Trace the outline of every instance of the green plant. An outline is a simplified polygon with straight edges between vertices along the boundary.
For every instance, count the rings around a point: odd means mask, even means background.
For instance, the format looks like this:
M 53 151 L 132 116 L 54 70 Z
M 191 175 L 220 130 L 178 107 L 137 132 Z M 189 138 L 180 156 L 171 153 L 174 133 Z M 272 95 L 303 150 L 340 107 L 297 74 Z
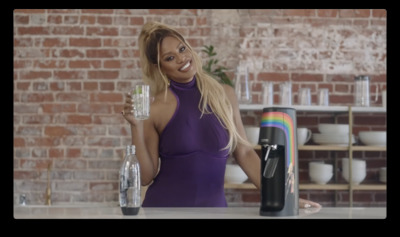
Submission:
M 208 45 L 210 46 L 205 45 L 203 50 L 201 51 L 205 53 L 206 53 L 209 59 L 203 66 L 203 70 L 207 72 L 213 77 L 221 82 L 221 83 L 230 85 L 230 86 L 234 87 L 234 86 L 231 79 L 227 76 L 225 72 L 227 68 L 220 66 L 217 65 L 218 61 L 219 60 L 214 58 L 217 54 L 214 50 L 214 46 L 212 45 Z

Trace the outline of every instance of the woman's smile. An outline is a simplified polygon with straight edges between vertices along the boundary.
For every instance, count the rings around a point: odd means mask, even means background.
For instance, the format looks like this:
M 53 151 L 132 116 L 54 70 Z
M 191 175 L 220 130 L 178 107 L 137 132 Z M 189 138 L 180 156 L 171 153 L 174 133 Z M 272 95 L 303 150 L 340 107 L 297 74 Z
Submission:
M 191 60 L 187 62 L 184 66 L 179 69 L 179 71 L 184 71 L 184 72 L 189 70 L 189 66 L 191 65 Z

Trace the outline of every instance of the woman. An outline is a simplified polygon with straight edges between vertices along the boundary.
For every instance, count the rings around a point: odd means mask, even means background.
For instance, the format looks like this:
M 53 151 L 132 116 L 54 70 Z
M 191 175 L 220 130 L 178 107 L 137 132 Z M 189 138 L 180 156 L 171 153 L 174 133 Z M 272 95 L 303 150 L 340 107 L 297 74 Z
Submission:
M 142 185 L 149 185 L 142 207 L 227 207 L 224 191 L 224 177 L 226 161 L 231 153 L 253 184 L 260 189 L 260 160 L 257 154 L 247 141 L 234 90 L 229 86 L 220 84 L 202 70 L 201 58 L 195 53 L 180 33 L 166 25 L 156 22 L 151 22 L 144 25 L 139 37 L 140 58 L 144 81 L 151 85 L 152 92 L 154 96 L 149 119 L 145 120 L 135 120 L 132 114 L 132 99 L 128 93 L 122 114 L 131 126 L 132 141 L 135 146 L 141 169 L 141 177 Z M 318 203 L 300 199 L 300 207 L 321 207 Z

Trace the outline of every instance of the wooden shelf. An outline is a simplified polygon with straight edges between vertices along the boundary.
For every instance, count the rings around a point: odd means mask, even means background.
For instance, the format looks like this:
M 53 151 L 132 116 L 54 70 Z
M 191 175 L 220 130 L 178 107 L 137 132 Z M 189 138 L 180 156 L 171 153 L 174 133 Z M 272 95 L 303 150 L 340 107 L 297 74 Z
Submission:
M 309 150 L 320 151 L 324 150 L 339 151 L 345 151 L 349 150 L 349 146 L 329 145 L 306 145 L 304 146 L 298 146 L 298 150 Z M 369 146 L 355 145 L 357 146 L 352 146 L 352 150 L 355 151 L 386 151 L 386 146 Z M 261 150 L 261 146 L 259 145 L 254 145 L 254 149 L 257 150 Z
M 299 190 L 349 190 L 349 185 L 347 184 L 317 184 L 311 183 L 309 184 L 299 184 Z
M 267 107 L 275 107 L 279 108 L 286 107 L 292 108 L 299 112 L 326 112 L 335 114 L 348 113 L 350 130 L 353 131 L 353 113 L 386 113 L 386 107 L 368 107 L 346 106 L 302 106 L 298 105 L 288 106 L 270 106 L 259 104 L 240 104 L 238 108 L 242 111 L 253 111 L 262 112 L 263 109 Z M 358 190 L 386 190 L 386 184 L 362 184 L 358 185 L 344 184 L 327 184 L 323 185 L 311 183 L 299 184 L 299 190 L 330 190 L 339 191 L 337 190 L 349 191 L 349 205 L 353 207 L 353 191 Z M 386 151 L 386 146 L 369 146 L 349 144 L 343 145 L 309 145 L 297 146 L 298 150 L 311 151 L 349 151 L 349 158 L 352 159 L 354 151 Z M 248 184 L 225 184 L 225 188 L 246 189 L 255 189 L 256 187 L 252 184 Z M 254 144 L 254 149 L 261 151 L 261 146 L 257 144 Z
M 352 146 L 352 150 L 355 151 L 386 151 L 386 146 Z
M 311 183 L 309 184 L 299 184 L 299 189 L 302 190 L 349 190 L 351 185 L 347 184 L 315 184 Z M 353 185 L 352 188 L 354 190 L 386 190 L 386 184 L 362 184 L 358 185 Z
M 319 184 L 310 183 L 306 184 L 299 184 L 299 190 L 347 190 L 351 189 L 349 184 Z M 386 184 L 362 184 L 358 185 L 353 185 L 352 188 L 354 190 L 386 190 Z M 225 183 L 224 188 L 227 189 L 256 189 L 255 185 L 251 183 L 243 183 L 239 184 L 229 183 Z
M 245 111 L 261 111 L 264 109 L 262 108 L 271 107 L 287 107 L 296 109 L 297 111 L 312 112 L 348 112 L 349 110 L 349 106 L 319 106 L 315 105 L 307 106 L 296 105 L 290 106 L 271 106 L 259 104 L 240 104 L 238 109 Z M 384 107 L 363 107 L 351 106 L 353 112 L 372 113 L 386 113 L 386 108 Z
M 234 183 L 225 183 L 224 186 L 225 189 L 256 189 L 256 186 L 254 184 L 250 183 L 242 183 L 238 184 Z

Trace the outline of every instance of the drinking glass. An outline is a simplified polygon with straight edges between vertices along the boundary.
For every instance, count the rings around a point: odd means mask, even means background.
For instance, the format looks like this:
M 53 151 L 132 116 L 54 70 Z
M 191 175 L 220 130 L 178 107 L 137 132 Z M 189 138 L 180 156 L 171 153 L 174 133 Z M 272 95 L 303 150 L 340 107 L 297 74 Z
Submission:
M 318 96 L 318 105 L 323 106 L 329 106 L 329 89 L 323 88 L 324 89 L 319 89 Z
M 369 85 L 370 80 L 369 76 L 357 76 L 359 77 L 355 77 L 355 98 L 354 96 L 355 101 L 354 101 L 356 106 L 363 106 L 367 107 L 370 106 L 370 83 Z
M 132 98 L 133 102 L 133 114 L 136 120 L 144 120 L 149 118 L 150 114 L 150 86 L 144 83 L 140 82 L 135 84 L 131 91 Z
M 263 82 L 263 95 L 262 93 L 263 101 L 263 105 L 273 105 L 274 102 L 273 97 L 273 83 L 271 82 Z
M 235 88 L 236 94 L 238 98 L 239 103 L 246 104 L 250 104 L 252 101 L 251 88 L 251 84 L 249 80 L 248 70 L 247 67 L 241 66 L 240 65 L 237 69 L 236 76 Z
M 280 99 L 281 105 L 285 105 L 290 106 L 292 105 L 292 93 L 291 82 L 285 82 L 280 84 Z
M 299 95 L 299 104 L 302 105 L 311 105 L 311 95 L 310 88 L 300 88 Z

